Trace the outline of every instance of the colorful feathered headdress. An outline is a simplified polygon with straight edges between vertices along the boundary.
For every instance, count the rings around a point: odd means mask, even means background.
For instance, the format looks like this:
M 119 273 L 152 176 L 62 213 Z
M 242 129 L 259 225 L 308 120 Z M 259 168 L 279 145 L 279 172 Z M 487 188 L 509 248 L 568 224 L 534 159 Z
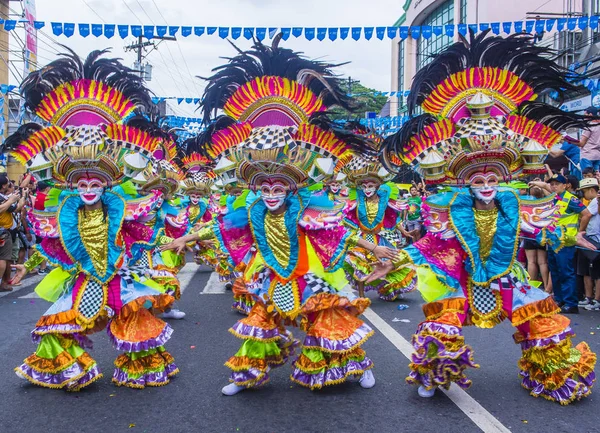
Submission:
M 137 73 L 121 64 L 117 59 L 102 58 L 108 50 L 94 51 L 83 61 L 72 51 L 65 47 L 69 51 L 45 67 L 30 74 L 22 83 L 21 90 L 26 107 L 51 125 L 47 127 L 25 125 L 11 137 L 6 146 L 17 160 L 24 164 L 41 179 L 53 179 L 60 185 L 70 187 L 82 177 L 98 177 L 108 186 L 117 184 L 128 178 L 134 177 L 146 168 L 148 162 L 160 148 L 160 140 L 152 134 L 134 127 L 124 125 L 123 121 L 137 110 L 149 111 L 152 106 L 150 93 Z
M 549 148 L 562 140 L 561 132 L 569 128 L 587 128 L 590 119 L 560 110 L 536 100 L 542 92 L 555 91 L 562 95 L 564 91 L 576 89 L 573 73 L 558 66 L 551 58 L 551 50 L 535 45 L 531 36 L 519 34 L 506 37 L 487 37 L 488 31 L 475 36 L 471 31 L 469 42 L 465 39 L 448 47 L 415 75 L 408 100 L 408 109 L 411 117 L 420 106 L 424 114 L 411 118 L 398 132 L 385 140 L 381 154 L 383 164 L 392 171 L 403 163 L 412 165 L 429 183 L 447 183 L 468 184 L 472 175 L 483 170 L 494 172 L 502 179 L 508 180 L 531 174 L 544 172 L 543 163 Z
M 281 37 L 277 37 L 270 48 L 257 41 L 251 50 L 239 54 L 229 60 L 228 64 L 216 68 L 205 90 L 202 107 L 204 120 L 208 123 L 217 110 L 222 110 L 233 123 L 225 126 L 227 121 L 219 120 L 221 128 L 214 127 L 209 139 L 205 140 L 205 154 L 217 161 L 216 172 L 222 176 L 225 184 L 233 179 L 240 179 L 253 188 L 265 178 L 279 177 L 294 187 L 300 187 L 322 180 L 333 168 L 339 159 L 351 152 L 351 144 L 343 140 L 334 132 L 312 122 L 313 117 L 323 114 L 327 108 L 336 104 L 350 110 L 354 107 L 341 87 L 341 82 L 332 72 L 333 65 L 307 59 L 290 50 L 278 47 Z M 230 174 L 235 167 L 235 175 Z

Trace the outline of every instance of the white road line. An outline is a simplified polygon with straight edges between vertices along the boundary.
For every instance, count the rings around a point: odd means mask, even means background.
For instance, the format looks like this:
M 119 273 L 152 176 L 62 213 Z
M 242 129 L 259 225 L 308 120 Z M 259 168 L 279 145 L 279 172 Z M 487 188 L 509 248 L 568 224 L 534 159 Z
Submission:
M 200 294 L 224 294 L 226 291 L 225 284 L 219 281 L 219 275 L 215 272 L 213 272 L 208 280 L 204 289 Z
M 182 293 L 187 289 L 193 278 L 198 270 L 198 265 L 189 261 L 179 272 L 177 275 L 177 277 L 180 283 L 180 289 Z
M 22 281 L 22 285 L 20 286 L 13 286 L 13 290 L 9 292 L 0 292 L 0 297 L 2 297 L 6 296 L 10 294 L 13 294 L 23 289 L 35 288 L 38 282 L 42 280 L 44 276 L 40 275 L 35 275 Z
M 510 433 L 510 430 L 506 427 L 466 392 L 453 383 L 449 391 L 441 389 L 451 401 L 481 429 L 485 433 Z M 376 328 L 407 358 L 410 359 L 413 349 L 412 345 L 377 314 L 372 309 L 367 309 L 363 314 L 372 324 Z

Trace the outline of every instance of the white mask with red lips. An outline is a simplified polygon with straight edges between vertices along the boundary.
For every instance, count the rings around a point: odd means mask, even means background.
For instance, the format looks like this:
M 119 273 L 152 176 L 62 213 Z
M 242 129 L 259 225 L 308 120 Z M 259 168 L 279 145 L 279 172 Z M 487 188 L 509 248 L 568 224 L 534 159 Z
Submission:
M 329 185 L 329 190 L 334 194 L 338 194 L 341 189 L 341 184 L 335 182 L 330 184 Z
M 363 183 L 359 186 L 367 198 L 374 196 L 377 192 L 379 188 L 379 184 L 371 181 L 368 181 Z
M 197 194 L 191 194 L 190 196 L 189 194 L 190 203 L 193 205 L 198 205 L 202 197 L 201 195 Z
M 498 177 L 495 173 L 477 173 L 470 178 L 470 189 L 475 199 L 482 202 L 487 205 L 493 201 L 497 195 L 499 182 Z
M 101 198 L 104 192 L 104 186 L 101 180 L 94 178 L 83 178 L 78 181 L 77 185 L 77 189 L 81 199 L 85 205 L 93 205 L 97 203 Z
M 277 180 L 273 181 L 266 181 L 261 184 L 260 189 L 261 194 L 261 198 L 268 210 L 272 212 L 278 210 L 283 206 L 288 195 L 289 190 L 289 186 L 280 181 Z

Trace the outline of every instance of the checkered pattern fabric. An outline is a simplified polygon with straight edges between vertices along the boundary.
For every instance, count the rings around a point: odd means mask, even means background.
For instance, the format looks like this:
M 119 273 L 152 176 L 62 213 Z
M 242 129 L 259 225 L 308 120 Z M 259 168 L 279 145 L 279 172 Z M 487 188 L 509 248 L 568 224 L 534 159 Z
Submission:
M 101 285 L 94 280 L 89 280 L 89 281 L 85 288 L 79 303 L 78 310 L 81 315 L 86 318 L 91 318 L 97 315 L 102 307 L 103 299 L 103 289 Z
M 375 235 L 371 234 L 372 233 L 368 233 L 364 235 L 366 241 L 376 244 L 376 240 Z
M 278 281 L 272 295 L 272 300 L 279 310 L 283 312 L 289 312 L 294 310 L 295 306 L 295 301 L 292 284 L 291 282 L 282 285 Z
M 344 168 L 344 171 L 348 173 L 352 173 L 353 171 L 357 171 L 366 166 L 367 164 L 367 160 L 363 158 L 359 157 L 353 157 L 351 161 L 346 164 Z
M 129 290 L 133 290 L 133 281 L 132 272 L 129 268 L 125 267 L 124 267 L 119 270 L 119 274 Z
M 400 244 L 402 240 L 402 237 L 397 231 L 393 230 L 382 230 L 379 235 L 389 242 L 392 246 L 396 246 Z
M 473 307 L 479 312 L 484 314 L 492 312 L 497 306 L 497 301 L 494 293 L 490 287 L 473 286 L 472 290 L 473 292 Z
M 146 269 L 150 268 L 149 257 L 148 259 L 148 254 L 147 252 L 143 252 L 141 256 L 137 261 L 134 266 L 144 269 Z
M 508 128 L 494 118 L 474 119 L 470 118 L 466 118 L 457 124 L 457 131 L 454 137 L 467 137 L 487 135 L 507 134 Z
M 245 141 L 245 147 L 257 150 L 266 150 L 274 148 L 283 147 L 287 145 L 290 146 L 290 150 L 296 147 L 296 141 L 292 138 L 293 130 L 289 127 L 282 127 L 270 126 L 268 127 L 263 127 L 255 128 L 249 137 Z
M 315 275 L 310 273 L 305 275 L 304 279 L 306 283 L 306 287 L 314 293 L 312 294 L 324 293 L 328 293 L 332 292 L 331 287 L 326 281 Z M 306 299 L 306 295 L 304 295 L 303 299 Z

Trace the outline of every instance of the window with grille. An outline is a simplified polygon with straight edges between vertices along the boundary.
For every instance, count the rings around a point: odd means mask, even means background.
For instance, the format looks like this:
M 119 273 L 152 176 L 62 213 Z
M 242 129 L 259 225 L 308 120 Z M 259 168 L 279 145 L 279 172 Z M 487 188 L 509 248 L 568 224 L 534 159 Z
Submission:
M 434 55 L 438 53 L 454 41 L 451 37 L 446 36 L 444 31 L 440 36 L 433 34 L 429 39 L 421 38 L 417 39 L 417 69 L 421 68 L 429 63 Z M 430 13 L 430 15 L 419 25 L 424 26 L 442 26 L 450 24 L 454 24 L 454 0 L 447 0 Z

